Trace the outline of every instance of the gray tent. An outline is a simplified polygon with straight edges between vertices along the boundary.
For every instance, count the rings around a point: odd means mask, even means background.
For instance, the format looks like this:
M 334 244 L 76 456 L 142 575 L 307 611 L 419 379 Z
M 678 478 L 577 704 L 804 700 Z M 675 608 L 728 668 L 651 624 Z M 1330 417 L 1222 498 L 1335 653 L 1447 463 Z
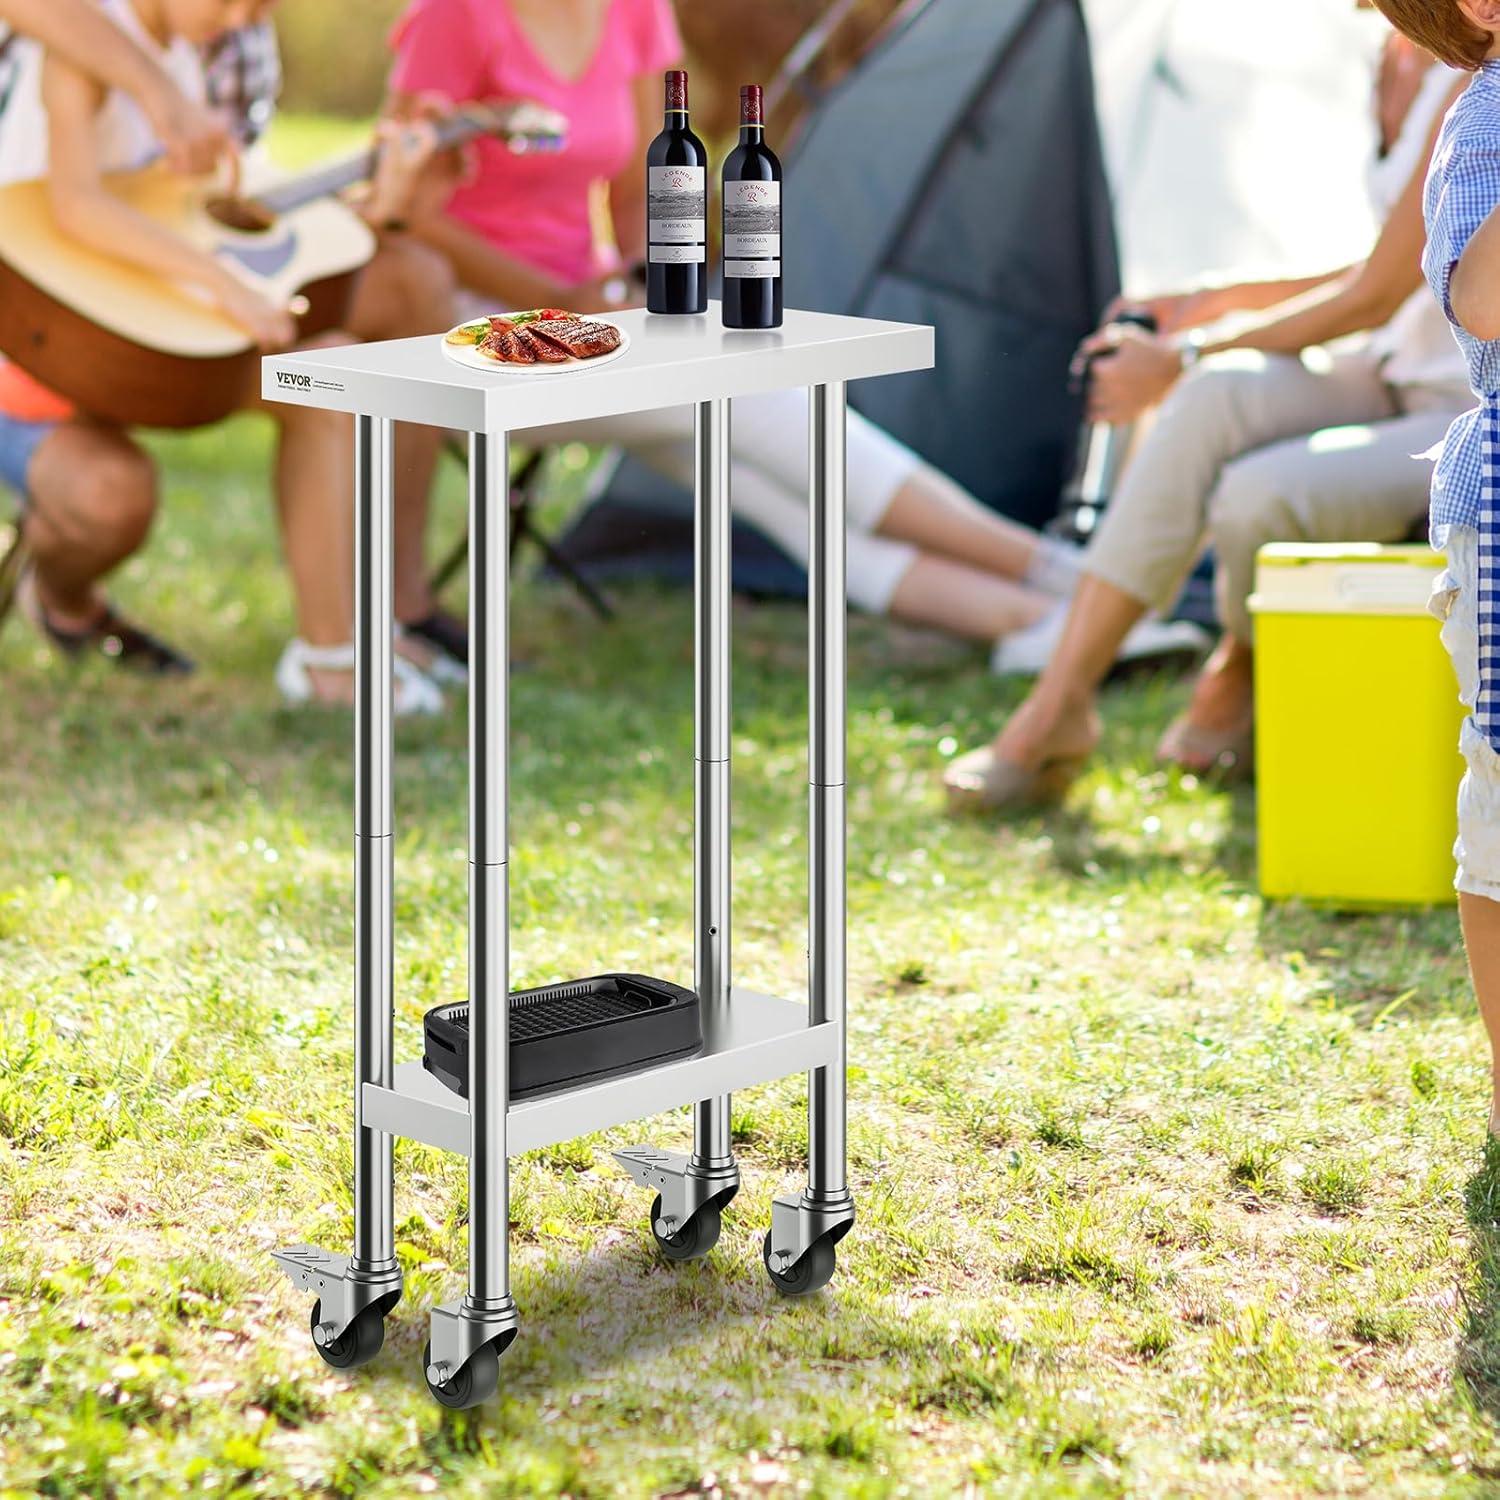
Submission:
M 878 45 L 812 112 L 789 159 L 785 192 L 787 305 L 936 325 L 938 358 L 935 371 L 853 386 L 853 404 L 1005 514 L 1039 525 L 1054 515 L 1078 428 L 1079 402 L 1068 390 L 1067 367 L 1074 349 L 1118 287 L 1117 254 L 1096 119 L 1087 34 L 1078 0 L 917 0 Z M 663 505 L 661 482 L 628 463 L 605 500 L 583 519 L 563 547 L 578 562 L 614 572 L 689 573 L 683 496 Z M 737 584 L 774 593 L 789 582 L 747 544 L 737 548 Z M 668 510 L 654 536 L 648 519 L 654 508 Z
M 1094 108 L 1092 72 L 1083 18 L 1076 0 L 927 0 L 828 98 L 802 135 L 787 186 L 787 304 L 936 325 L 939 359 L 935 372 L 855 386 L 854 404 L 999 510 L 1035 525 L 1052 518 L 1077 430 L 1078 407 L 1067 391 L 1068 360 L 1118 286 L 1116 246 Z

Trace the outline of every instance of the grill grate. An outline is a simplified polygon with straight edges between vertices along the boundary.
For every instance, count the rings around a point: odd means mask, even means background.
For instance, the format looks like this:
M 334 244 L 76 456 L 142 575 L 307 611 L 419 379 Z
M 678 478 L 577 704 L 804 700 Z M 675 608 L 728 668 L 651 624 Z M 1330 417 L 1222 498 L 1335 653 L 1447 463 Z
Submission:
M 626 1019 L 669 1004 L 665 998 L 646 994 L 623 985 L 614 990 L 602 990 L 595 982 L 583 981 L 512 995 L 510 1011 L 510 1039 L 517 1042 L 609 1021 Z M 450 1020 L 463 1031 L 468 1031 L 468 1006 L 463 1006 L 448 1012 Z
M 509 998 L 510 1098 L 517 1099 L 586 1079 L 607 1077 L 698 1053 L 703 1044 L 697 997 L 692 991 L 648 976 L 612 974 L 514 993 Z M 467 1097 L 471 1007 L 462 1003 L 436 1007 L 424 1017 L 424 1066 L 450 1088 Z

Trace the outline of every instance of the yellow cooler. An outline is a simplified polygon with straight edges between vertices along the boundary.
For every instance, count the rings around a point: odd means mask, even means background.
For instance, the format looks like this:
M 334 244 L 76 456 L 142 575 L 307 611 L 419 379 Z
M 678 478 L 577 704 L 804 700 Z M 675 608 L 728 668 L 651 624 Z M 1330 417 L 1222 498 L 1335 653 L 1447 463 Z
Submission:
M 1351 908 L 1452 902 L 1457 789 L 1464 770 L 1457 741 L 1465 711 L 1458 703 L 1456 677 L 1427 606 L 1441 557 L 1426 546 L 1277 544 L 1261 550 L 1254 598 L 1259 860 L 1262 895 Z

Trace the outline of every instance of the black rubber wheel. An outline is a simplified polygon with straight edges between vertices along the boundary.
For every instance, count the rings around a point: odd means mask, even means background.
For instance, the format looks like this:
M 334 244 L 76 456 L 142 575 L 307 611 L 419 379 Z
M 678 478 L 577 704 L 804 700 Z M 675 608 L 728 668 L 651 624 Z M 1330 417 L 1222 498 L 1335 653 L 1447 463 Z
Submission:
M 424 1379 L 433 1398 L 445 1407 L 452 1409 L 468 1409 L 478 1406 L 495 1394 L 498 1388 L 500 1351 L 494 1341 L 480 1347 L 462 1367 L 446 1382 L 435 1384 L 427 1374 L 431 1358 L 431 1343 L 424 1345 L 423 1356 Z
M 366 1364 L 380 1352 L 384 1338 L 384 1309 L 377 1304 L 364 1309 L 336 1340 L 320 1345 L 314 1340 L 314 1347 L 325 1362 L 335 1369 L 351 1369 Z M 321 1321 L 321 1299 L 314 1303 L 310 1318 L 310 1329 L 315 1329 Z
M 652 1234 L 663 1255 L 669 1260 L 683 1262 L 706 1257 L 718 1242 L 721 1231 L 721 1214 L 718 1202 L 710 1201 L 703 1204 L 691 1218 L 672 1235 L 664 1237 L 656 1227 L 662 1208 L 662 1199 L 659 1194 L 653 1202 L 650 1218 Z
M 836 1267 L 836 1254 L 834 1240 L 826 1235 L 813 1243 L 804 1256 L 787 1269 L 779 1271 L 773 1268 L 771 1262 L 772 1239 L 768 1231 L 763 1244 L 763 1260 L 772 1283 L 781 1294 L 790 1297 L 804 1297 L 817 1292 L 830 1282 Z

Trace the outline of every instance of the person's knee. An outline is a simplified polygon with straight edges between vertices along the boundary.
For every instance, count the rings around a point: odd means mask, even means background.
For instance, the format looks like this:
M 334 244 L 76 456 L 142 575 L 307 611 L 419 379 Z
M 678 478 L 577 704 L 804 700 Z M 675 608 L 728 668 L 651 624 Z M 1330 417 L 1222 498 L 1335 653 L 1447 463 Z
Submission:
M 1204 362 L 1181 379 L 1162 405 L 1160 423 L 1183 421 L 1201 440 L 1203 433 L 1237 428 L 1248 399 L 1266 376 L 1265 363 L 1224 355 Z
M 1267 542 L 1299 540 L 1295 501 L 1288 479 L 1276 466 L 1267 464 L 1256 454 L 1225 465 L 1207 508 L 1208 531 L 1214 547 L 1221 552 L 1255 552 Z
M 404 238 L 393 244 L 389 252 L 397 257 L 396 266 L 402 306 L 408 326 L 413 334 L 441 331 L 452 323 L 454 304 L 458 289 L 457 277 L 448 258 L 437 250 L 417 240 Z
M 90 441 L 86 447 L 71 445 L 52 454 L 42 453 L 35 473 L 32 499 L 59 547 L 123 558 L 139 548 L 148 535 L 157 510 L 157 486 L 153 464 L 144 453 L 123 437 L 106 444 Z
M 96 457 L 90 465 L 83 489 L 80 508 L 92 530 L 113 540 L 113 550 L 126 554 L 133 552 L 145 542 L 156 515 L 158 499 L 154 468 L 146 455 L 134 447 L 122 445 Z

